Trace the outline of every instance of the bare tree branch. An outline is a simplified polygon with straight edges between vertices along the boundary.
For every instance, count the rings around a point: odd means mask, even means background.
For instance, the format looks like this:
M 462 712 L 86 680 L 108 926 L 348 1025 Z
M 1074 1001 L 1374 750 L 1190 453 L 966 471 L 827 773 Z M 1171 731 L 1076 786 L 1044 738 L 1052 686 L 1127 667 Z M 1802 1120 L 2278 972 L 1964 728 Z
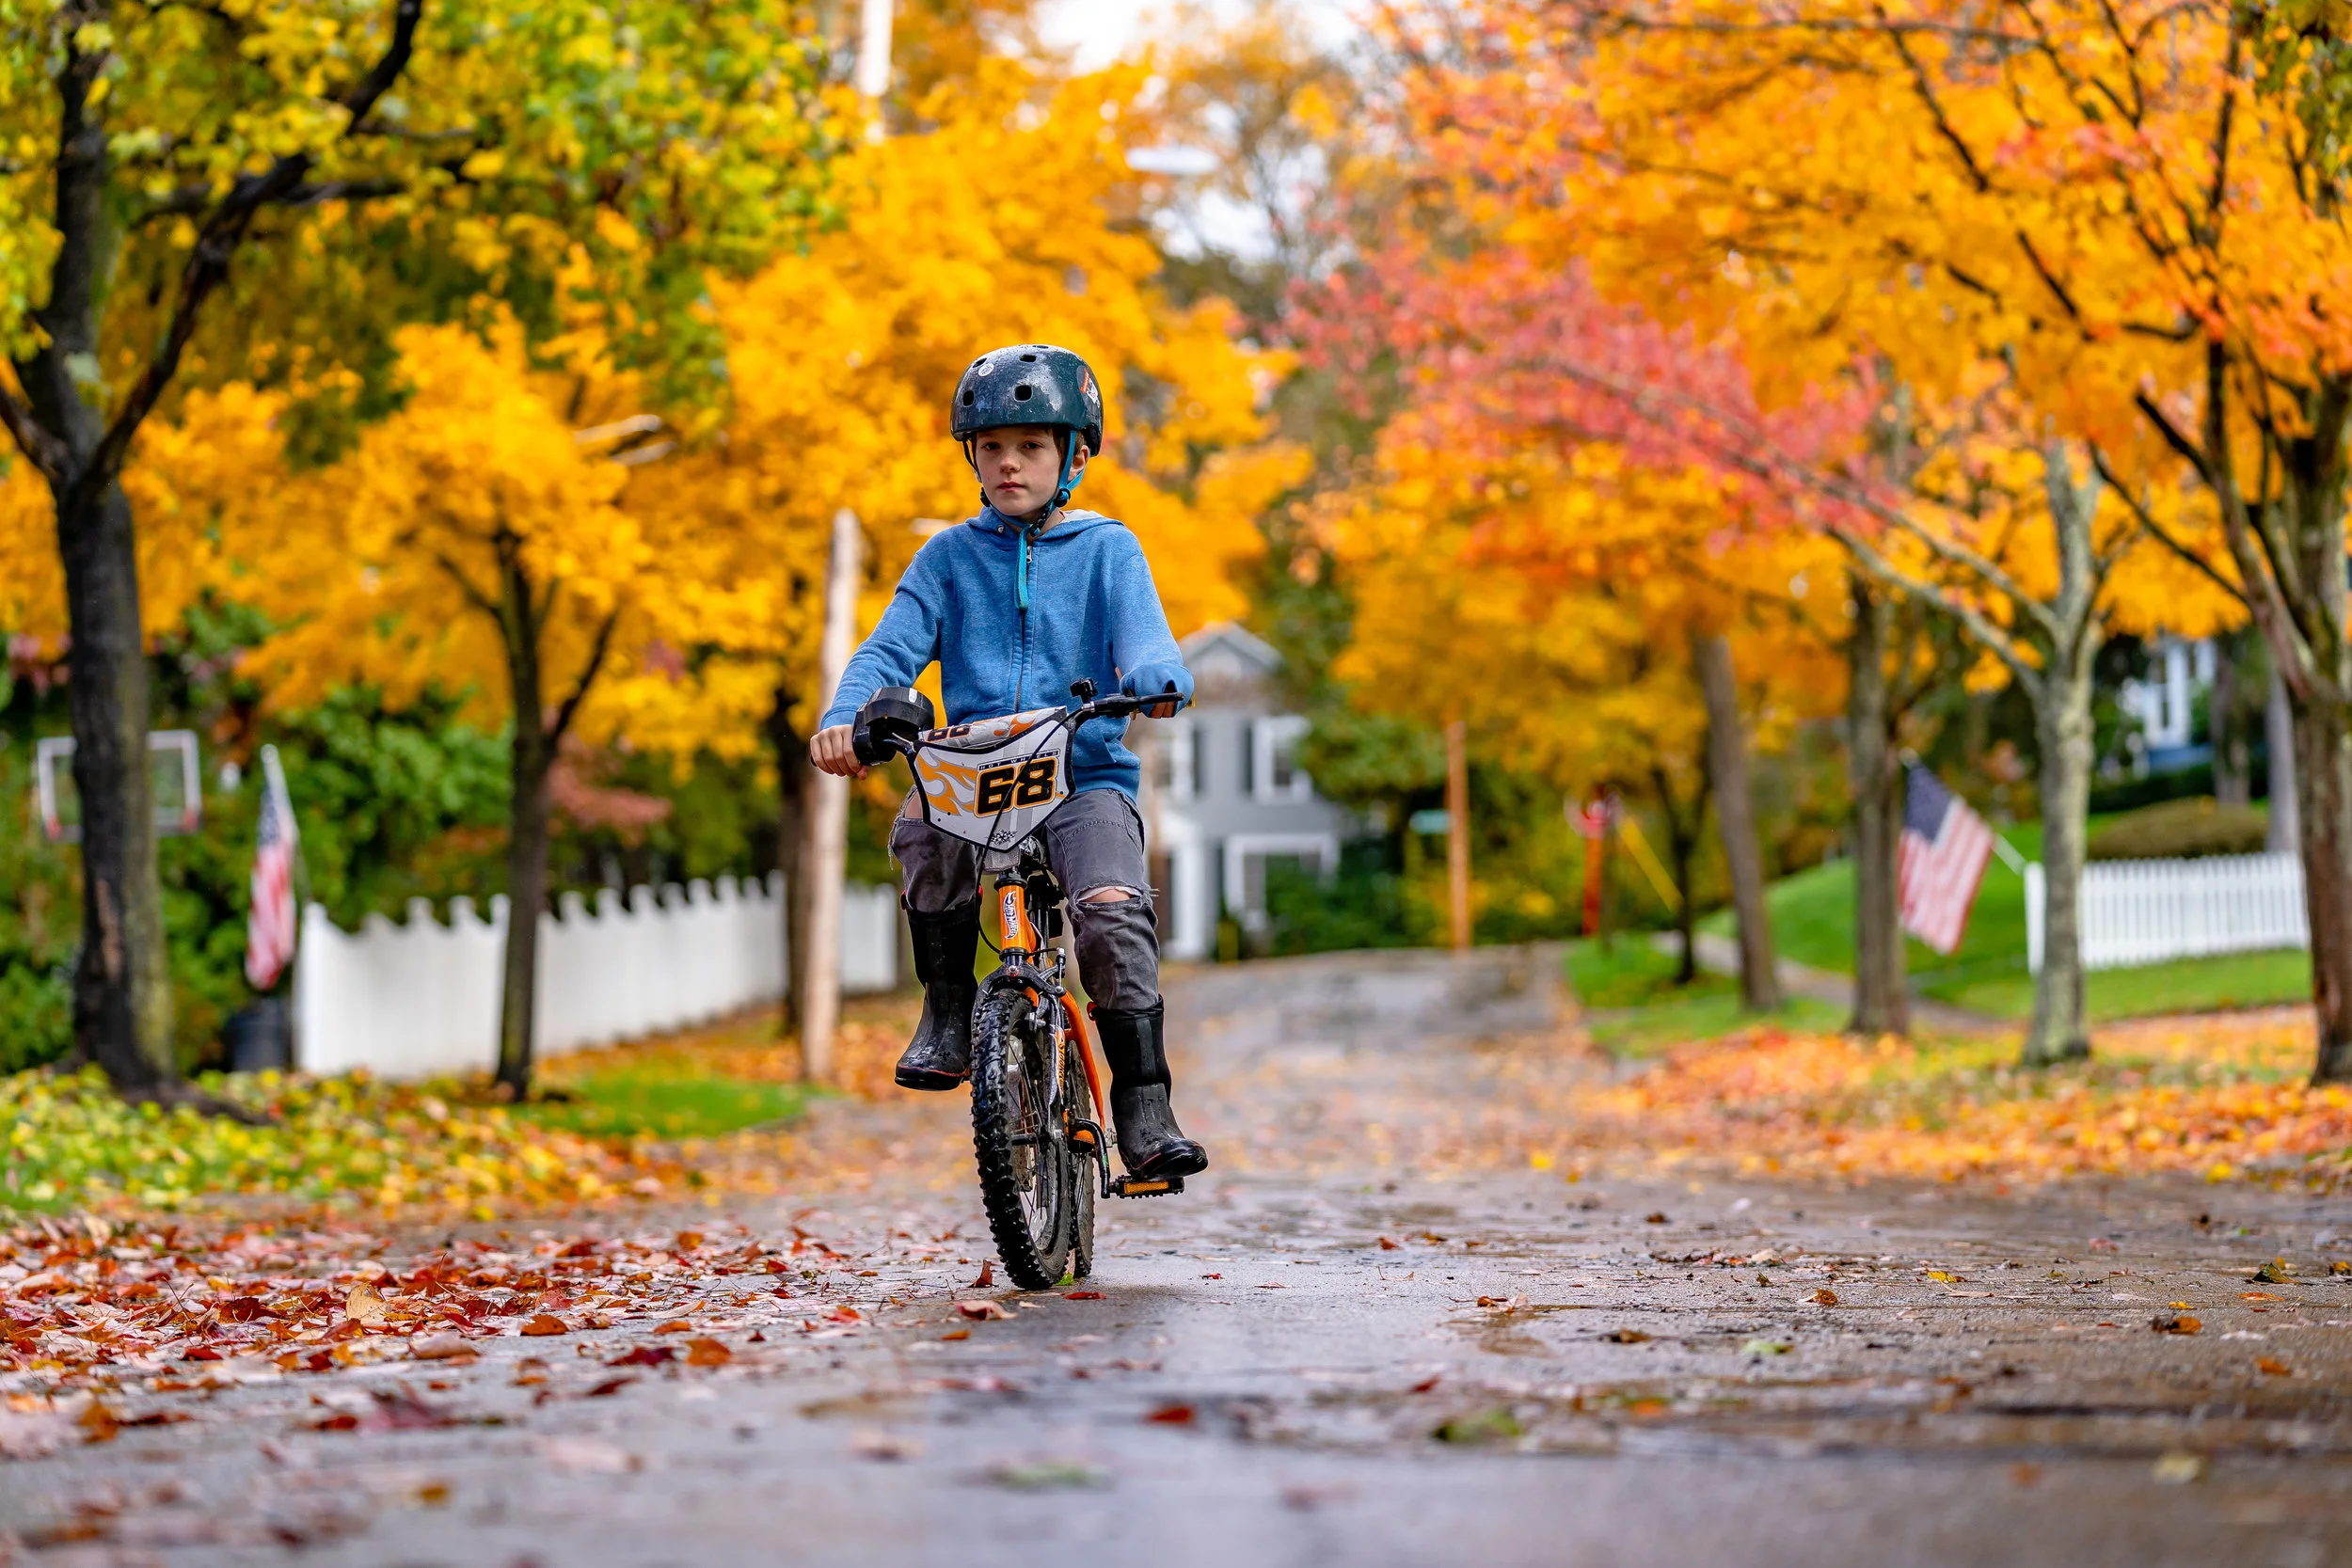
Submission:
M 29 461 L 53 485 L 62 483 L 70 469 L 71 456 L 65 443 L 41 427 L 29 406 L 11 390 L 0 386 L 0 425 L 5 425 Z
M 579 709 L 598 673 L 608 653 L 612 637 L 622 612 L 617 605 L 607 616 L 599 627 L 588 660 L 572 690 L 559 707 L 554 721 L 547 732 L 549 743 L 559 742 L 567 732 Z

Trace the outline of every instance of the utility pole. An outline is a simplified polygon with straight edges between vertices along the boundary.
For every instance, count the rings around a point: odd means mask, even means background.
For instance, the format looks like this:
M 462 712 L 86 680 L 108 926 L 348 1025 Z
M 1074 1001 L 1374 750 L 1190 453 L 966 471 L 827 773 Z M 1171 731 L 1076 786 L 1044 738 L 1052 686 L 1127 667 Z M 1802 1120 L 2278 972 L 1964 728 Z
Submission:
M 1468 790 L 1465 721 L 1457 717 L 1445 726 L 1446 762 L 1446 796 L 1448 818 L 1448 874 L 1452 946 L 1455 951 L 1467 951 L 1472 944 L 1471 927 Z
M 806 966 L 802 1025 L 803 1076 L 813 1083 L 829 1079 L 841 995 L 841 939 L 850 781 L 834 774 L 814 774 L 808 816 L 809 843 L 803 862 L 808 895 L 795 903 L 804 912 L 804 930 L 795 933 L 799 949 L 794 960 Z M 862 535 L 858 515 L 844 507 L 834 519 L 826 581 L 825 612 L 819 656 L 821 690 L 829 696 L 837 690 L 854 642 L 856 588 L 859 578 Z

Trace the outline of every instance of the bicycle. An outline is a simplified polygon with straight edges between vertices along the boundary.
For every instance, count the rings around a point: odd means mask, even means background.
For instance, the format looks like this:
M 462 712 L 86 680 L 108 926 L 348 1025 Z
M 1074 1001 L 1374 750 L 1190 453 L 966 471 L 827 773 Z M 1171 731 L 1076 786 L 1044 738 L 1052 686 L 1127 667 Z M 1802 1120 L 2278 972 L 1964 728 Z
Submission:
M 998 964 L 977 988 L 973 1012 L 971 1083 L 975 1147 L 984 1208 L 1008 1275 L 1022 1289 L 1040 1290 L 1091 1274 L 1095 1196 L 1144 1197 L 1183 1192 L 1183 1178 L 1145 1180 L 1111 1174 L 1101 1069 L 1065 983 L 1067 953 L 1051 942 L 1066 928 L 1065 895 L 1047 864 L 1038 833 L 1069 795 L 1068 752 L 1078 729 L 1096 719 L 1133 717 L 1167 697 L 1097 697 L 1092 681 L 1080 680 L 1070 689 L 1080 706 L 1043 708 L 941 729 L 930 699 L 908 688 L 884 689 L 861 708 L 853 728 L 853 749 L 861 763 L 877 766 L 895 754 L 908 758 L 925 821 L 980 848 L 982 878 L 994 877 Z

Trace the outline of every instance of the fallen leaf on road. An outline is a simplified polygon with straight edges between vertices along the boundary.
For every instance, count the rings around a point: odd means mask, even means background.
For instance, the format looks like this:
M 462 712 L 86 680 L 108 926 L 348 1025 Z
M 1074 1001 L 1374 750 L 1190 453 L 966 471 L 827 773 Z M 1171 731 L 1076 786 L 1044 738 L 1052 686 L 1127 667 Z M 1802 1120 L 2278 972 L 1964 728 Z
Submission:
M 2157 1332 L 2179 1335 L 2194 1335 L 2201 1329 L 2201 1319 L 2185 1314 L 2165 1313 L 2156 1315 L 2152 1321 L 2151 1326 Z
M 2252 1277 L 2258 1283 L 2274 1284 L 2290 1282 L 2292 1270 L 2286 1259 L 2282 1256 L 2275 1258 L 2257 1270 Z
M 1410 1386 L 1409 1391 L 1418 1394 L 1430 1392 L 1439 1386 L 1442 1374 L 1434 1374 Z
M 1929 1270 L 1926 1275 L 1928 1279 L 1948 1284 L 1963 1282 L 1963 1276 L 1940 1270 Z
M 688 1320 L 674 1320 L 660 1324 L 651 1331 L 656 1334 L 689 1333 L 692 1332 L 692 1324 Z
M 1262 1290 L 1276 1290 L 1286 1289 L 1287 1285 L 1278 1282 L 1263 1282 L 1255 1287 Z
M 1208 1274 L 1203 1274 L 1200 1277 L 1204 1279 L 1213 1280 L 1221 1280 L 1223 1276 L 1221 1273 L 1212 1273 Z
M 1438 1426 L 1432 1433 L 1437 1440 L 1453 1444 L 1475 1444 L 1517 1438 L 1524 1434 L 1524 1428 L 1508 1407 L 1498 1406 L 1482 1412 L 1456 1418 Z
M 1196 1418 L 1196 1408 L 1188 1403 L 1173 1403 L 1157 1407 L 1145 1417 L 1147 1422 L 1165 1424 L 1190 1424 Z
M 1634 1344 L 1649 1342 L 1654 1338 L 1645 1332 L 1629 1328 L 1622 1328 L 1600 1335 L 1603 1341 L 1624 1344 Z
M 1001 1321 L 1009 1319 L 1009 1315 L 997 1302 L 988 1300 L 957 1301 L 954 1307 L 961 1316 L 976 1321 Z
M 666 1345 L 657 1346 L 638 1345 L 603 1364 L 609 1367 L 656 1366 L 666 1364 L 676 1357 L 675 1350 Z
M 410 1353 L 413 1358 L 421 1360 L 440 1360 L 475 1357 L 478 1354 L 474 1347 L 455 1333 L 436 1333 L 414 1337 L 410 1342 Z
M 1064 1299 L 1077 1301 L 1094 1301 L 1106 1299 L 1104 1292 L 1098 1291 L 1087 1291 L 1083 1290 L 1065 1292 Z
M 994 1282 L 993 1259 L 983 1259 L 980 1275 L 966 1287 L 977 1290 L 993 1288 Z
M 560 1318 L 545 1312 L 533 1314 L 522 1323 L 517 1332 L 525 1337 L 548 1337 L 564 1335 L 570 1332 L 569 1326 Z
M 1387 1236 L 1383 1235 L 1377 1238 L 1377 1244 L 1381 1250 L 1396 1250 L 1400 1248 L 1402 1243 Z
M 2278 1377 L 2289 1377 L 2294 1374 L 2288 1365 L 2275 1358 L 2265 1356 L 2257 1358 L 2258 1370 L 2265 1375 Z
M 2167 1452 L 2157 1459 L 2152 1468 L 2152 1479 L 2160 1484 L 2175 1485 L 2191 1483 L 2203 1479 L 2209 1467 L 2207 1462 L 2201 1455 L 2182 1451 Z
M 582 1397 L 593 1398 L 612 1396 L 638 1380 L 633 1376 L 624 1375 L 602 1380 L 590 1387 Z
M 389 1312 L 389 1304 L 369 1283 L 363 1282 L 354 1286 L 346 1296 L 344 1307 L 346 1316 L 350 1321 L 372 1325 L 383 1322 Z
M 2272 1292 L 2255 1291 L 2240 1292 L 2240 1299 L 2251 1301 L 2268 1301 L 2282 1299 Z
M 1824 1288 L 1813 1291 L 1812 1299 L 1816 1304 L 1825 1307 L 1836 1307 L 1839 1299 L 1835 1291 Z
M 1656 1212 L 1645 1216 L 1645 1223 L 1661 1225 L 1670 1223 L 1668 1215 L 1661 1212 Z
M 45 1456 L 63 1445 L 73 1430 L 72 1422 L 62 1415 L 52 1411 L 25 1412 L 0 1410 L 0 1459 L 31 1459 Z
M 1493 1310 L 1502 1315 L 1508 1315 L 1516 1312 L 1527 1305 L 1527 1299 L 1522 1293 L 1506 1297 L 1480 1296 L 1477 1300 L 1476 1306 Z
M 637 1457 L 612 1445 L 594 1438 L 560 1436 L 543 1439 L 539 1448 L 540 1455 L 553 1468 L 561 1472 L 586 1474 L 619 1474 L 640 1469 L 642 1463 Z
M 971 1337 L 970 1330 L 959 1328 L 946 1333 L 940 1336 L 940 1339 L 948 1341 L 968 1340 Z
M 1082 1462 L 1048 1462 L 999 1466 L 988 1472 L 989 1479 L 996 1484 L 1017 1490 L 1032 1491 L 1069 1488 L 1091 1488 L 1106 1484 L 1106 1478 L 1099 1468 Z
M 1742 1344 L 1740 1354 L 1753 1356 L 1766 1356 L 1786 1354 L 1792 1352 L 1794 1346 L 1788 1342 L 1772 1340 L 1758 1338 L 1748 1339 Z
M 920 1456 L 922 1445 L 918 1439 L 867 1429 L 853 1435 L 850 1446 L 852 1452 L 861 1458 L 884 1462 L 901 1461 Z
M 686 1364 L 694 1367 L 714 1367 L 727 1364 L 732 1358 L 732 1353 L 723 1343 L 712 1338 L 699 1337 L 687 1340 Z

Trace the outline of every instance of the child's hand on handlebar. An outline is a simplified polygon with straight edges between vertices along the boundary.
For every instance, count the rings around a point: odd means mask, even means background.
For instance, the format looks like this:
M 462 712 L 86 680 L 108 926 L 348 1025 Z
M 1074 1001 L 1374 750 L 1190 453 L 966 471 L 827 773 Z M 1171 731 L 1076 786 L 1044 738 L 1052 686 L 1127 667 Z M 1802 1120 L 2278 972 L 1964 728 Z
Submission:
M 1178 701 L 1172 698 L 1166 702 L 1155 705 L 1146 710 L 1148 716 L 1156 719 L 1166 719 L 1173 717 L 1178 712 Z
M 854 755 L 852 726 L 837 725 L 820 731 L 810 739 L 809 751 L 812 763 L 822 772 L 856 779 L 864 778 L 869 769 Z

